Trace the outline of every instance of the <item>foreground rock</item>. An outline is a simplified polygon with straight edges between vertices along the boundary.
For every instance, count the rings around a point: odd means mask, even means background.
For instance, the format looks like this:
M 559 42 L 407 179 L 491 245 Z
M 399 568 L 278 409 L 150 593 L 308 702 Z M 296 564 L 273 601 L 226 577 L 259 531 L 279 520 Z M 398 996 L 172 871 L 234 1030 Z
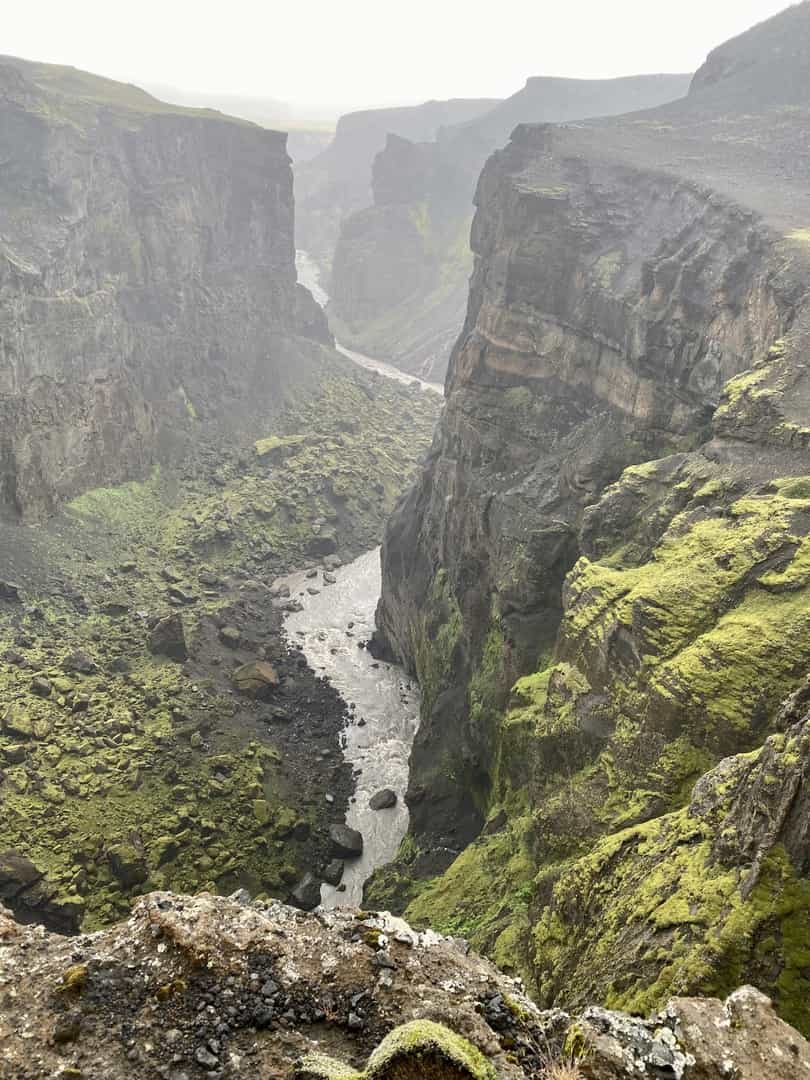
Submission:
M 129 921 L 98 934 L 65 938 L 16 923 L 0 910 L 0 1041 L 4 1073 L 15 1080 L 138 1080 L 142 1078 L 216 1075 L 225 1080 L 249 1075 L 274 1080 L 345 1080 L 362 1076 L 373 1080 L 519 1080 L 546 1077 L 548 1066 L 576 1057 L 570 1075 L 588 1080 L 627 1080 L 632 1076 L 693 1080 L 797 1080 L 810 1075 L 810 1044 L 775 1017 L 766 997 L 747 987 L 726 1001 L 676 999 L 662 1015 L 648 1022 L 593 1007 L 574 1020 L 563 1012 L 539 1013 L 518 984 L 466 949 L 432 932 L 419 933 L 392 916 L 338 911 L 307 915 L 277 903 L 156 893 L 139 900 Z

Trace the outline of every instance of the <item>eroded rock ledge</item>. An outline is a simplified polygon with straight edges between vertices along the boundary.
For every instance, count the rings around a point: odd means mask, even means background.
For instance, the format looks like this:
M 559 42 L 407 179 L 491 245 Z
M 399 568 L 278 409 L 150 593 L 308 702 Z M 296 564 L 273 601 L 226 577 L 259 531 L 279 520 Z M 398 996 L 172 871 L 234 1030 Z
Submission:
M 767 999 L 752 988 L 741 989 L 726 1001 L 677 999 L 650 1022 L 592 1007 L 575 1019 L 560 1011 L 540 1013 L 515 982 L 469 951 L 464 942 L 413 929 L 387 914 L 341 911 L 306 915 L 277 903 L 251 902 L 245 894 L 228 898 L 154 893 L 138 901 L 130 921 L 106 932 L 68 939 L 16 923 L 0 909 L 0 1040 L 4 1075 L 19 1080 L 96 1080 L 261 1077 L 271 1080 L 333 1080 L 362 1077 L 377 1080 L 515 1080 L 555 1076 L 554 1066 L 568 1063 L 571 1077 L 600 1080 L 638 1076 L 682 1080 L 797 1080 L 810 1075 L 810 1044 L 775 1016 Z

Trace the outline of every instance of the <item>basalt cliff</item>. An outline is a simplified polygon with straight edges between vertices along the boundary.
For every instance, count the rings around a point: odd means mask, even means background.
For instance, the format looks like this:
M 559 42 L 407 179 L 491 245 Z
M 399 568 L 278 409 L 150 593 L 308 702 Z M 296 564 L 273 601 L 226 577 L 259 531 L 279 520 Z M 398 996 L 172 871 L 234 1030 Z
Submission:
M 472 258 L 468 241 L 476 180 L 487 157 L 506 141 L 517 124 L 532 121 L 571 121 L 647 108 L 684 96 L 689 84 L 688 75 L 654 75 L 602 80 L 531 78 L 519 92 L 467 122 L 447 123 L 429 143 L 393 129 L 373 166 L 373 207 L 364 204 L 344 220 L 335 248 L 332 273 L 330 319 L 341 341 L 366 353 L 387 357 L 403 369 L 433 380 L 444 380 L 449 353 L 463 323 Z
M 307 251 L 316 261 L 324 273 L 329 273 L 337 240 L 344 219 L 369 203 L 372 165 L 375 157 L 384 147 L 388 134 L 421 141 L 434 139 L 444 126 L 468 121 L 492 108 L 497 102 L 492 99 L 456 99 L 447 101 L 429 101 L 420 105 L 366 110 L 346 114 L 340 118 L 334 137 L 326 148 L 314 158 L 296 163 L 297 246 Z
M 807 359 L 810 354 L 810 201 L 806 193 L 810 3 L 801 3 L 712 53 L 684 101 L 641 114 L 571 126 L 522 126 L 488 162 L 478 186 L 472 241 L 475 259 L 466 321 L 451 358 L 445 410 L 423 475 L 390 522 L 384 547 L 384 590 L 378 613 L 381 642 L 417 673 L 425 696 L 408 797 L 413 825 L 398 858 L 368 889 L 369 902 L 402 905 L 410 919 L 466 936 L 509 969 L 522 973 L 543 1005 L 572 1005 L 595 997 L 611 1006 L 645 1010 L 674 993 L 725 993 L 747 978 L 774 996 L 783 1016 L 810 1031 L 808 776 L 810 421 Z
M 244 444 L 273 413 L 308 372 L 314 373 L 331 339 L 318 307 L 296 283 L 292 177 L 285 136 L 211 112 L 166 106 L 141 90 L 77 71 L 3 58 L 0 71 L 0 512 L 31 520 L 53 511 L 62 501 L 91 486 L 138 477 L 155 464 L 180 456 L 198 436 L 218 431 Z

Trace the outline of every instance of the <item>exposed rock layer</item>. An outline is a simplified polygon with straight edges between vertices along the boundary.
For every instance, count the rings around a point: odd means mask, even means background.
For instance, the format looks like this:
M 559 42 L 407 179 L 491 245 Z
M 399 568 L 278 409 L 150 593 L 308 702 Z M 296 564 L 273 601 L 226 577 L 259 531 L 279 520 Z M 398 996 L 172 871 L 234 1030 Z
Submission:
M 463 321 L 471 262 L 468 241 L 473 195 L 478 174 L 488 155 L 507 140 L 514 127 L 521 122 L 578 120 L 588 116 L 616 114 L 650 107 L 685 94 L 689 77 L 676 75 L 600 80 L 530 79 L 522 90 L 474 120 L 444 127 L 433 143 L 391 136 L 374 164 L 373 178 L 374 206 L 355 213 L 345 221 L 335 250 L 330 317 L 341 340 L 369 354 L 383 356 L 407 370 L 433 380 L 443 378 L 451 348 Z
M 620 1007 L 647 1008 L 674 992 L 724 992 L 751 975 L 777 995 L 785 1015 L 810 1031 L 802 934 L 808 915 L 806 840 L 785 811 L 804 783 L 808 755 L 779 704 L 802 685 L 810 659 L 804 562 L 808 408 L 806 391 L 809 204 L 801 179 L 808 104 L 805 53 L 786 46 L 787 64 L 759 113 L 751 112 L 778 40 L 802 40 L 810 27 L 810 5 L 804 3 L 722 50 L 727 79 L 697 78 L 688 101 L 629 119 L 594 121 L 579 129 L 518 128 L 509 147 L 490 159 L 479 184 L 473 242 L 476 258 L 467 319 L 451 360 L 447 406 L 423 478 L 394 517 L 386 539 L 379 622 L 386 644 L 420 676 L 426 709 L 414 753 L 410 802 L 414 834 L 396 865 L 369 887 L 373 900 L 411 901 L 409 916 L 468 934 L 498 959 L 527 973 L 544 1002 L 563 1003 L 597 997 Z M 711 811 L 688 798 L 697 778 L 729 754 L 760 753 L 777 796 L 773 806 L 746 772 L 746 757 L 694 792 L 717 790 Z M 487 819 L 479 839 L 427 887 L 417 881 L 442 869 Z M 758 749 L 775 732 L 790 742 L 786 757 L 781 743 Z M 711 844 L 718 833 L 730 838 L 727 851 Z
M 169 107 L 141 91 L 80 72 L 7 59 L 0 62 L 0 235 L 0 510 L 31 519 L 52 511 L 61 500 L 95 484 L 131 478 L 170 456 L 205 425 L 218 425 L 232 437 L 244 437 L 251 425 L 271 414 L 330 337 L 316 304 L 295 282 L 292 177 L 284 136 L 213 113 Z

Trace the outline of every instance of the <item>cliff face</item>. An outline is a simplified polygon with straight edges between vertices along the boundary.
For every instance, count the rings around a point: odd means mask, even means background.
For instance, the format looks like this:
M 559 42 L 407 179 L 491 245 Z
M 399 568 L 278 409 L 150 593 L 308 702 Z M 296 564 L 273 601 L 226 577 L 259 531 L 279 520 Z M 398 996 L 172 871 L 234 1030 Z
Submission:
M 603 80 L 530 79 L 522 90 L 472 121 L 446 126 L 431 144 L 391 137 L 374 164 L 374 206 L 353 213 L 344 223 L 335 251 L 330 315 L 339 337 L 360 350 L 392 360 L 401 367 L 432 380 L 444 377 L 451 348 L 463 320 L 471 262 L 468 240 L 475 181 L 488 155 L 507 140 L 515 125 L 528 121 L 559 121 L 619 113 L 650 107 L 681 96 L 687 90 L 688 76 L 672 75 Z
M 141 91 L 73 71 L 10 60 L 0 62 L 0 234 L 0 367 L 0 499 L 4 513 L 30 518 L 52 511 L 61 500 L 91 485 L 136 476 L 209 426 L 220 425 L 237 438 L 282 399 L 293 368 L 314 358 L 330 338 L 315 304 L 295 283 L 292 178 L 283 136 L 210 113 L 167 107 Z
M 807 117 L 807 82 L 788 110 L 725 115 L 726 138 L 717 140 L 717 100 L 698 84 L 687 103 L 625 120 L 592 122 L 581 129 L 518 128 L 509 147 L 491 158 L 479 183 L 473 243 L 476 258 L 466 322 L 450 362 L 447 404 L 424 475 L 392 520 L 384 546 L 384 590 L 378 617 L 383 639 L 420 676 L 425 704 L 409 793 L 414 833 L 397 865 L 377 877 L 369 897 L 410 903 L 409 916 L 455 929 L 529 975 L 543 1001 L 561 1003 L 596 992 L 613 1005 L 643 1007 L 669 991 L 724 990 L 745 972 L 778 994 L 783 1011 L 807 1028 L 805 975 L 793 943 L 808 915 L 806 843 L 777 807 L 793 798 L 808 766 L 799 731 L 788 732 L 782 701 L 802 686 L 810 656 L 804 551 L 808 418 L 804 393 L 809 271 L 800 130 Z M 688 799 L 696 780 L 727 755 L 759 753 L 776 797 L 772 806 L 762 790 L 745 811 L 746 757 L 717 781 L 712 814 Z M 744 126 L 750 145 L 729 149 Z M 712 839 L 719 833 L 732 839 L 722 853 Z M 760 844 L 754 820 L 768 823 Z M 786 740 L 758 750 L 770 735 Z
M 324 270 L 329 270 L 343 219 L 369 203 L 372 165 L 376 154 L 383 149 L 389 133 L 417 141 L 433 140 L 441 127 L 468 121 L 496 105 L 495 99 L 455 99 L 447 101 L 431 101 L 415 106 L 360 111 L 341 116 L 331 144 L 314 159 L 296 165 L 297 246 L 307 251 Z

